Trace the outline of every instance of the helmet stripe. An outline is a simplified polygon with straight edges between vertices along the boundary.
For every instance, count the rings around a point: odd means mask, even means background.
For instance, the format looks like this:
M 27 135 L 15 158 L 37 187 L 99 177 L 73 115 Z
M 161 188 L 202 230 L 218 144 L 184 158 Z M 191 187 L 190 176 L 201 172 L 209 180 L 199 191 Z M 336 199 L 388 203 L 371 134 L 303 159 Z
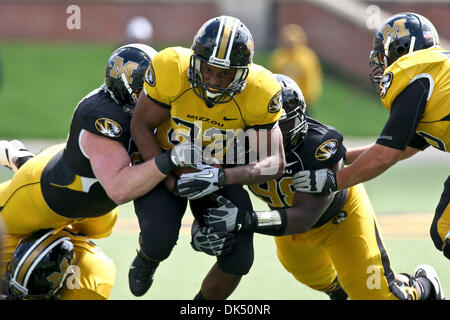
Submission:
M 64 237 L 60 235 L 54 235 L 50 234 L 50 235 L 46 234 L 47 238 L 40 243 L 33 251 L 28 254 L 28 256 L 22 265 L 20 269 L 18 269 L 18 274 L 16 278 L 18 283 L 26 287 L 25 279 L 27 281 L 30 274 L 32 270 L 30 267 L 34 262 L 39 260 L 38 257 L 44 249 L 48 247 L 54 242 L 59 243 L 57 240 Z
M 49 235 L 53 233 L 54 230 L 51 230 L 45 234 L 40 238 L 36 240 L 34 244 L 24 253 L 21 259 L 16 267 L 14 278 L 17 279 L 18 272 L 21 270 L 23 264 L 24 264 L 28 257 L 39 244 L 46 239 Z
M 67 240 L 70 241 L 70 238 L 63 236 L 59 235 L 59 236 L 54 235 L 53 237 L 56 238 L 45 248 L 39 253 L 37 258 L 34 261 L 26 274 L 23 284 L 24 287 L 27 287 L 28 281 L 31 274 L 35 268 L 40 262 L 47 254 L 47 253 L 60 243 Z M 60 288 L 61 286 L 57 287 Z
M 226 59 L 227 48 L 230 42 L 230 36 L 232 29 L 232 25 L 229 20 L 230 19 L 224 18 L 224 23 L 222 35 L 218 48 L 217 58 L 220 59 Z

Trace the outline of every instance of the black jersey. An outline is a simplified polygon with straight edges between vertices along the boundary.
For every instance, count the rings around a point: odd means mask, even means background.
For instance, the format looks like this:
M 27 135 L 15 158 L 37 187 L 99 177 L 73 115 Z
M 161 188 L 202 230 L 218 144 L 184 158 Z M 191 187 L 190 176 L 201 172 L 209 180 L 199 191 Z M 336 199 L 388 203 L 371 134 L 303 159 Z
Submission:
M 62 216 L 74 218 L 100 216 L 106 214 L 117 206 L 108 196 L 94 174 L 88 158 L 80 144 L 81 135 L 85 131 L 120 142 L 131 153 L 131 149 L 130 116 L 124 112 L 119 104 L 115 102 L 101 86 L 83 98 L 76 108 L 72 120 L 69 134 L 65 148 L 53 157 L 48 163 L 43 171 L 41 179 L 41 187 L 44 198 L 51 209 Z
M 346 149 L 343 143 L 343 137 L 337 130 L 330 126 L 325 125 L 309 117 L 307 119 L 308 129 L 307 133 L 303 141 L 291 152 L 285 149 L 286 155 L 286 165 L 284 173 L 282 177 L 257 185 L 250 185 L 249 188 L 256 196 L 267 203 L 271 209 L 292 207 L 295 191 L 292 182 L 292 178 L 298 171 L 328 168 L 337 163 L 345 156 Z M 346 189 L 336 193 L 332 202 L 330 205 L 314 226 L 317 227 L 324 224 L 337 214 L 344 204 L 347 198 L 348 190 Z

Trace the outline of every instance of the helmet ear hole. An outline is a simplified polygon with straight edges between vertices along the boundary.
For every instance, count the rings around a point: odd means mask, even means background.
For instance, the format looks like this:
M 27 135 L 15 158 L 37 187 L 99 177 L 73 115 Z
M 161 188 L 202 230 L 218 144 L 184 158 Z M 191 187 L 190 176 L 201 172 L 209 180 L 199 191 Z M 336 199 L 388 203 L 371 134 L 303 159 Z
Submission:
M 408 53 L 409 50 L 408 49 L 405 45 L 401 45 L 396 48 L 396 54 L 400 56 L 404 55 L 404 54 Z

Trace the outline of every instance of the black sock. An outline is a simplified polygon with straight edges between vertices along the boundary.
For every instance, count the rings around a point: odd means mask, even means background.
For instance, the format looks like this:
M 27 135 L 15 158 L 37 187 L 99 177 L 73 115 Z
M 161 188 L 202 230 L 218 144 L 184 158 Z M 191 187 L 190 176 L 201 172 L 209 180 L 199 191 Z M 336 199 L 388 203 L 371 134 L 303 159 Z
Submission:
M 416 281 L 417 281 L 421 289 L 422 293 L 420 299 L 421 300 L 427 300 L 431 297 L 430 296 L 434 289 L 432 284 L 431 283 L 427 278 L 423 277 L 416 277 Z
M 194 300 L 206 300 L 202 294 L 200 290 L 194 298 Z

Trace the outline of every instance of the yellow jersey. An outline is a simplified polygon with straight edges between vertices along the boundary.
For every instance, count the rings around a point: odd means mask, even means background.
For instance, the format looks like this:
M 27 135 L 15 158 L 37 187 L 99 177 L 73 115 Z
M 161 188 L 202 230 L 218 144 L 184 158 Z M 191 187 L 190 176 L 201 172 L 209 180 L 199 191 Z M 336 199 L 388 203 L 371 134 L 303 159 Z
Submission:
M 450 152 L 450 53 L 440 48 L 435 47 L 416 51 L 401 57 L 385 70 L 382 84 L 381 85 L 381 97 L 384 107 L 390 110 L 397 96 L 413 81 L 422 78 L 427 78 L 430 82 L 430 89 L 425 109 L 416 129 L 416 133 L 423 137 L 430 145 L 443 151 Z
M 146 95 L 163 107 L 170 109 L 170 119 L 157 128 L 157 138 L 162 148 L 166 150 L 170 149 L 176 144 L 186 139 L 198 141 L 204 146 L 214 146 L 215 152 L 214 156 L 219 160 L 223 160 L 224 150 L 236 137 L 237 132 L 251 128 L 258 129 L 262 128 L 271 129 L 282 115 L 281 104 L 281 89 L 274 75 L 262 66 L 251 64 L 244 89 L 229 101 L 225 103 L 219 103 L 210 108 L 205 103 L 193 90 L 188 79 L 188 72 L 192 50 L 180 47 L 171 47 L 161 51 L 153 58 L 151 67 L 147 74 L 144 88 Z

